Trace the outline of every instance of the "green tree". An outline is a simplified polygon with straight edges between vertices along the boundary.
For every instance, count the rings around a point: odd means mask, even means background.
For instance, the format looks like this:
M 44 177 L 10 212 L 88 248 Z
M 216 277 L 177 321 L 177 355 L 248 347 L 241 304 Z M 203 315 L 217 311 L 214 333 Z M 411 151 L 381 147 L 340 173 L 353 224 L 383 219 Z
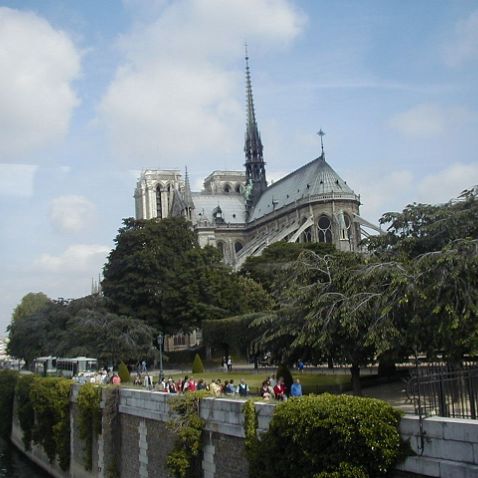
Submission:
M 288 273 L 288 266 L 296 261 L 301 253 L 305 250 L 309 250 L 319 254 L 333 254 L 335 250 L 335 245 L 327 243 L 291 243 L 280 241 L 267 246 L 260 256 L 249 256 L 245 262 L 241 269 L 241 274 L 254 280 L 262 285 L 264 289 L 271 293 L 276 293 L 280 287 Z
M 352 385 L 355 394 L 360 394 L 360 367 L 374 360 L 377 355 L 391 348 L 395 342 L 397 331 L 392 320 L 380 313 L 381 299 L 386 284 L 364 280 L 360 273 L 367 264 L 364 256 L 352 253 L 340 253 L 322 256 L 310 251 L 301 254 L 294 267 L 295 275 L 291 277 L 290 286 L 282 297 L 281 307 L 276 314 L 255 321 L 254 325 L 258 327 L 260 335 L 258 342 L 263 348 L 273 347 L 280 353 L 279 358 L 289 363 L 299 357 L 315 361 L 331 359 L 336 362 L 351 364 Z
M 444 204 L 435 205 L 415 203 L 407 206 L 402 212 L 389 212 L 383 215 L 379 222 L 383 225 L 388 225 L 387 234 L 378 236 L 372 236 L 364 242 L 371 251 L 387 257 L 391 255 L 409 258 L 413 258 L 429 252 L 441 250 L 445 245 L 457 239 L 472 238 L 478 238 L 478 186 L 471 189 L 463 191 L 459 197 Z
M 153 352 L 153 344 L 154 330 L 142 321 L 114 314 L 109 311 L 105 300 L 98 296 L 88 296 L 83 298 L 69 301 L 50 301 L 47 306 L 33 314 L 22 318 L 12 323 L 9 330 L 9 350 L 12 355 L 24 359 L 29 363 L 36 357 L 44 355 L 54 355 L 66 357 L 85 355 L 96 357 L 105 363 L 115 364 L 121 359 L 134 362 L 143 357 L 152 356 Z
M 24 296 L 19 304 L 15 308 L 12 315 L 12 322 L 17 320 L 31 315 L 46 306 L 50 301 L 50 300 L 44 293 L 40 292 L 38 293 L 29 293 Z
M 218 251 L 213 247 L 200 248 L 195 233 L 188 222 L 182 218 L 169 218 L 161 220 L 143 220 L 125 219 L 124 224 L 115 240 L 116 246 L 110 254 L 104 269 L 104 279 L 102 286 L 105 297 L 110 301 L 113 312 L 140 319 L 159 330 L 169 333 L 180 331 L 186 331 L 199 326 L 202 320 L 208 318 L 221 318 L 249 311 L 259 307 L 267 307 L 270 299 L 260 286 L 251 281 L 240 278 L 221 262 Z

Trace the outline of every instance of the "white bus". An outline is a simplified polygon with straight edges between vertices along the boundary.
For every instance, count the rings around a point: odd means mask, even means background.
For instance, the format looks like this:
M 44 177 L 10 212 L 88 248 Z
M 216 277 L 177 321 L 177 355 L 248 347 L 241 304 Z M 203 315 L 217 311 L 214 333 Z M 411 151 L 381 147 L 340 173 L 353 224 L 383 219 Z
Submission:
M 57 361 L 57 357 L 51 356 L 47 356 L 43 357 L 39 357 L 33 360 L 33 369 L 34 373 L 44 376 L 51 376 L 57 374 L 57 367 L 56 365 Z
M 98 362 L 96 358 L 80 357 L 73 358 L 58 358 L 56 361 L 57 374 L 63 376 L 70 378 L 81 373 L 96 372 L 98 367 Z

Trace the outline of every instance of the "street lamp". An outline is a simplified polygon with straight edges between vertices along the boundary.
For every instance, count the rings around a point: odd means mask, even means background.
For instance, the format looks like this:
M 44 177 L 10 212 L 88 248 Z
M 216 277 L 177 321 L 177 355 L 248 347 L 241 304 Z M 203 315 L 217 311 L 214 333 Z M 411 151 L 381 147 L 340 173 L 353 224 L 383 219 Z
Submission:
M 164 336 L 162 332 L 161 332 L 158 334 L 157 341 L 159 347 L 160 369 L 160 381 L 162 380 L 163 376 L 163 364 L 162 355 L 164 339 Z

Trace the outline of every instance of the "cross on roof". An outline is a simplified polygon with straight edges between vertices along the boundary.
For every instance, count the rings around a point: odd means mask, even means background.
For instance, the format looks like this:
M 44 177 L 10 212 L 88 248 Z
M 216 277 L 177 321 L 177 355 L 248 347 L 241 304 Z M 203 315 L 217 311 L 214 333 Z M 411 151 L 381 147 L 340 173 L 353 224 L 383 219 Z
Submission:
M 321 144 L 321 148 L 322 156 L 324 156 L 323 140 L 323 136 L 325 136 L 325 131 L 324 133 L 322 129 L 320 129 L 318 133 L 316 134 L 320 136 Z

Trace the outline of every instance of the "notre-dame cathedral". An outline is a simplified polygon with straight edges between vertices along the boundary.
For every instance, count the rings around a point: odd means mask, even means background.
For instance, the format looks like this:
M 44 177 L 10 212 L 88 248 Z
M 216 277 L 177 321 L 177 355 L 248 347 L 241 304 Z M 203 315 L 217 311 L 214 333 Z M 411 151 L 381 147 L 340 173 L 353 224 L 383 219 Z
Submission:
M 320 156 L 272 184 L 267 184 L 262 142 L 256 120 L 248 59 L 246 55 L 246 75 L 247 121 L 244 150 L 245 156 L 245 171 L 213 171 L 204 181 L 204 189 L 199 192 L 191 192 L 187 171 L 183 177 L 179 170 L 144 170 L 139 178 L 135 192 L 136 219 L 162 218 L 182 215 L 191 221 L 197 231 L 200 245 L 213 245 L 221 251 L 225 261 L 236 269 L 240 268 L 248 256 L 260 255 L 268 245 L 278 241 L 299 242 L 322 242 L 333 243 L 340 250 L 357 250 L 365 228 L 379 229 L 359 216 L 360 198 L 334 170 L 326 161 L 323 146 Z

